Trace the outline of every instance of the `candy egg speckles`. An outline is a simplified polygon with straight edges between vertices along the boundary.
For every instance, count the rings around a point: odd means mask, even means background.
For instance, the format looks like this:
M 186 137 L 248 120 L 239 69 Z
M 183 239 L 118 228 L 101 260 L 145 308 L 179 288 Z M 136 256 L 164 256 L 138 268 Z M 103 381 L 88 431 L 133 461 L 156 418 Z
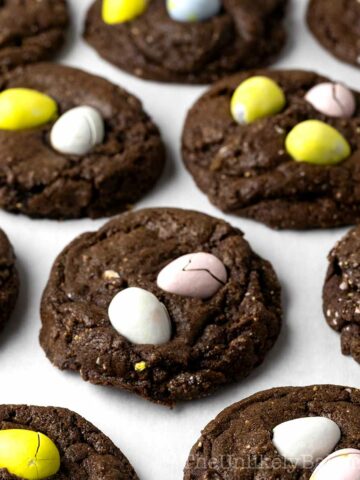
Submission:
M 356 102 L 354 94 L 345 86 L 338 83 L 327 82 L 319 84 L 314 87 L 306 94 L 305 99 L 318 111 L 328 116 L 332 117 L 349 118 L 353 116 L 356 108 Z
M 173 20 L 180 22 L 186 22 L 205 21 L 217 15 L 221 11 L 222 5 L 221 0 L 167 0 L 167 9 L 170 16 Z
M 168 342 L 171 337 L 171 322 L 166 307 L 152 293 L 140 288 L 132 287 L 119 292 L 113 299 L 110 304 L 108 312 L 110 321 L 114 328 L 129 341 L 135 344 L 143 344 L 160 345 Z
M 145 12 L 148 6 L 149 0 L 103 0 L 102 9 L 102 17 L 104 22 L 108 24 L 112 24 L 123 23 L 131 21 Z
M 103 118 L 95 108 L 87 106 L 81 106 L 72 109 L 63 114 L 56 122 L 51 130 L 50 139 L 52 147 L 61 153 L 71 155 L 83 155 L 89 152 L 98 144 L 102 143 L 105 135 L 105 130 Z
M 333 165 L 341 162 L 351 155 L 351 147 L 347 141 L 337 130 L 323 122 L 316 120 L 307 120 L 297 125 L 291 130 L 286 139 L 286 150 L 293 159 L 299 162 L 305 162 L 318 165 Z
M 0 431 L 0 469 L 7 469 L 11 474 L 27 480 L 37 480 L 47 478 L 56 474 L 60 468 L 60 455 L 57 448 L 50 438 L 40 433 L 27 430 L 13 429 L 11 430 L 4 430 Z
M 158 276 L 157 281 L 158 286 L 163 290 L 174 294 L 202 299 L 206 299 L 212 297 L 227 281 L 227 273 L 224 264 L 215 256 L 208 253 L 200 252 L 181 256 L 162 269 Z
M 53 99 L 46 95 L 35 90 L 22 88 L 11 88 L 0 93 L 0 129 L 18 131 L 38 127 L 54 120 L 57 116 L 57 104 Z
M 275 115 L 283 110 L 286 104 L 285 94 L 278 84 L 268 77 L 262 76 L 254 76 L 246 80 L 239 85 L 232 96 L 231 103 L 231 113 L 235 121 L 240 124 L 247 124 L 263 118 Z
M 352 449 L 343 449 L 333 453 L 323 460 L 317 468 L 309 480 L 360 480 L 360 450 Z
M 273 431 L 273 443 L 280 454 L 289 461 L 299 467 L 308 467 L 326 457 L 334 448 L 339 441 L 341 436 L 341 432 L 337 424 L 328 418 L 322 417 L 305 417 L 285 422 L 275 427 Z

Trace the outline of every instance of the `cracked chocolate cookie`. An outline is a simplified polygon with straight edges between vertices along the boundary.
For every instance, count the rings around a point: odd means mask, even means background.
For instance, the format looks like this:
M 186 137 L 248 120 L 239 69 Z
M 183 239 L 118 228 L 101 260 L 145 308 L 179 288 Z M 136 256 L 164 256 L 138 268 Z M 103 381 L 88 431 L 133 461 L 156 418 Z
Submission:
M 0 229 L 0 329 L 9 318 L 14 308 L 19 289 L 19 280 L 17 271 L 15 267 L 15 257 L 12 246 L 4 232 Z
M 205 427 L 200 438 L 194 446 L 185 469 L 185 480 L 202 480 L 206 478 L 235 480 L 256 479 L 273 480 L 278 479 L 325 480 L 329 478 L 357 478 L 348 472 L 355 465 L 355 470 L 359 468 L 360 416 L 360 391 L 356 389 L 327 385 L 322 386 L 277 388 L 258 393 L 227 408 Z
M 61 47 L 64 42 L 66 30 L 69 22 L 67 4 L 65 0 L 0 0 L 0 73 L 20 65 L 36 62 L 50 58 Z
M 329 266 L 326 277 L 323 293 L 323 305 L 325 317 L 329 326 L 341 334 L 341 347 L 343 355 L 351 355 L 356 361 L 360 363 L 360 253 L 360 227 L 356 227 L 349 232 L 334 248 L 329 255 Z
M 360 3 L 356 0 L 310 0 L 307 15 L 307 20 L 309 27 L 313 34 L 323 47 L 327 49 L 332 54 L 341 60 L 359 67 L 360 65 L 360 30 L 359 26 L 360 20 Z
M 212 11 L 212 15 L 204 11 L 206 2 L 200 2 L 202 11 L 196 12 L 196 2 L 168 2 L 168 9 L 165 0 L 152 0 L 144 11 L 133 18 L 124 15 L 125 7 L 121 7 L 123 11 L 116 12 L 115 9 L 107 14 L 102 0 L 96 0 L 88 12 L 84 34 L 85 38 L 97 51 L 104 58 L 122 69 L 142 78 L 168 82 L 191 83 L 209 83 L 240 69 L 256 68 L 270 64 L 275 58 L 284 45 L 286 37 L 283 21 L 287 0 L 235 0 L 211 1 L 211 5 L 218 3 L 220 7 Z
M 0 100 L 5 106 L 0 116 L 0 207 L 15 213 L 23 213 L 32 217 L 43 217 L 59 219 L 108 216 L 125 210 L 153 187 L 162 172 L 165 160 L 165 151 L 158 129 L 143 110 L 140 101 L 121 88 L 101 78 L 76 69 L 52 64 L 35 64 L 15 69 L 0 77 Z
M 97 479 L 108 480 L 118 479 L 125 480 L 137 480 L 137 476 L 128 461 L 120 451 L 105 435 L 79 415 L 66 409 L 51 407 L 40 407 L 20 405 L 0 405 L 0 480 L 8 480 L 38 478 L 50 478 L 54 480 L 93 480 Z M 33 450 L 33 458 L 28 457 Z M 25 458 L 24 452 L 28 453 Z
M 217 83 L 195 103 L 188 114 L 183 133 L 182 150 L 184 162 L 199 188 L 207 195 L 212 203 L 225 212 L 254 219 L 277 229 L 295 229 L 326 228 L 357 223 L 360 219 L 360 192 L 358 187 L 360 179 L 360 119 L 359 94 L 314 73 L 302 71 L 271 71 L 265 70 L 238 74 Z
M 171 406 L 182 400 L 190 400 L 206 396 L 225 384 L 236 381 L 246 376 L 261 363 L 278 336 L 281 324 L 280 286 L 271 265 L 256 255 L 244 239 L 242 232 L 225 222 L 197 212 L 174 209 L 148 209 L 126 213 L 111 221 L 97 232 L 87 233 L 74 240 L 56 259 L 41 304 L 42 329 L 39 340 L 49 359 L 59 368 L 79 371 L 83 379 L 96 384 L 109 385 L 131 391 L 151 401 Z

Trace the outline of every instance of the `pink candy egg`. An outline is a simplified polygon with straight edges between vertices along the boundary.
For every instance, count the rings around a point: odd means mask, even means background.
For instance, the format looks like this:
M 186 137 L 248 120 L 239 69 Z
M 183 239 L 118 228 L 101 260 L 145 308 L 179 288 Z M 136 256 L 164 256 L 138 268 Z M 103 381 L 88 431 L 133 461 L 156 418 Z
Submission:
M 212 297 L 227 281 L 227 273 L 224 265 L 218 258 L 211 254 L 202 252 L 184 255 L 178 258 L 162 269 L 158 276 L 157 281 L 158 287 L 167 292 L 179 295 L 202 299 L 206 299 Z
M 315 470 L 310 480 L 360 480 L 360 450 L 352 449 L 344 449 L 335 452 L 324 459 Z
M 349 118 L 353 116 L 356 109 L 356 101 L 354 95 L 348 88 L 341 84 L 328 82 L 319 84 L 309 90 L 305 97 L 306 101 L 310 103 L 315 109 L 322 113 L 331 117 Z

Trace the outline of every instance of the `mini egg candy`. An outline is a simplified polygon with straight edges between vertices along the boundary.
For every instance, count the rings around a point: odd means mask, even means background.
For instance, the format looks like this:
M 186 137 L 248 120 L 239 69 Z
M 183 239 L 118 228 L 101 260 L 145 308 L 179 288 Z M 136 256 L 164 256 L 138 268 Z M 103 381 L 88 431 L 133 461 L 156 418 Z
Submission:
M 200 252 L 181 256 L 173 261 L 161 270 L 158 276 L 157 281 L 158 286 L 164 291 L 178 295 L 202 299 L 206 299 L 212 297 L 227 281 L 227 273 L 224 264 L 215 256 L 208 253 Z
M 85 155 L 97 145 L 102 143 L 104 139 L 105 131 L 103 118 L 95 108 L 87 106 L 81 106 L 72 109 L 63 114 L 56 122 L 51 130 L 50 139 L 52 147 L 61 153 L 71 155 Z
M 293 159 L 299 162 L 304 162 L 317 165 L 335 165 L 347 159 L 351 154 L 351 147 L 347 141 L 336 129 L 325 123 L 317 120 L 307 120 L 296 125 L 287 136 L 286 141 L 286 150 Z
M 322 417 L 305 417 L 285 422 L 275 427 L 273 431 L 273 443 L 279 453 L 287 460 L 299 467 L 307 467 L 314 462 L 321 460 L 331 453 L 334 448 L 339 441 L 341 436 L 341 431 L 337 424 L 328 418 Z
M 315 109 L 321 113 L 331 117 L 350 118 L 353 116 L 356 109 L 356 101 L 353 93 L 345 86 L 338 83 L 325 82 L 317 85 L 308 92 L 305 97 L 306 101 L 312 105 Z
M 159 301 L 155 295 L 143 289 L 134 287 L 130 287 L 119 292 L 113 299 L 110 304 L 108 312 L 109 318 L 111 323 L 117 332 L 134 344 L 141 344 L 160 345 L 168 342 L 171 337 L 171 322 L 166 307 Z
M 238 86 L 233 95 L 231 101 L 231 113 L 235 121 L 240 124 L 248 124 L 260 119 L 275 115 L 282 111 L 286 104 L 286 100 L 284 92 L 276 82 L 269 78 L 264 76 L 255 76 L 247 79 Z
M 206 21 L 220 13 L 222 6 L 222 2 L 219 0 L 167 0 L 166 4 L 169 15 L 173 20 L 180 22 L 187 22 Z
M 46 95 L 35 90 L 23 88 L 12 88 L 0 92 L 0 129 L 14 131 L 29 129 L 38 127 L 54 120 L 57 116 L 57 104 L 53 99 Z
M 360 480 L 360 450 L 354 449 L 342 449 L 333 453 L 323 460 L 317 468 L 309 480 Z
M 0 469 L 6 469 L 11 474 L 27 480 L 38 480 L 48 478 L 56 474 L 60 468 L 60 455 L 58 450 L 52 440 L 43 434 L 28 430 L 14 429 L 9 430 L 0 430 Z
M 143 14 L 146 10 L 148 6 L 149 0 L 103 0 L 102 9 L 102 17 L 104 22 L 108 24 L 115 24 L 128 22 L 133 20 L 137 17 Z

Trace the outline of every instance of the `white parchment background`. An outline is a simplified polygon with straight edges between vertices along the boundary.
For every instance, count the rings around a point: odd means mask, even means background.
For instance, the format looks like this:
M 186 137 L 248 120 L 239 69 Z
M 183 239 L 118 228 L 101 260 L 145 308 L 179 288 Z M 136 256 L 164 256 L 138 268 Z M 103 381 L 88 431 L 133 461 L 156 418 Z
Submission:
M 88 220 L 67 222 L 37 221 L 0 212 L 0 225 L 8 234 L 15 247 L 22 281 L 20 298 L 14 316 L 0 337 L 0 402 L 63 406 L 76 411 L 91 421 L 109 436 L 129 458 L 142 480 L 180 480 L 185 462 L 190 449 L 197 439 L 203 426 L 226 406 L 257 391 L 275 386 L 332 383 L 360 387 L 360 367 L 355 361 L 340 354 L 340 337 L 325 324 L 321 308 L 321 291 L 327 263 L 326 257 L 329 250 L 346 230 L 298 233 L 273 231 L 259 224 L 230 216 L 225 216 L 211 206 L 205 196 L 198 191 L 189 175 L 183 168 L 179 154 L 179 140 L 186 111 L 202 92 L 204 88 L 173 85 L 169 86 L 139 80 L 119 71 L 99 58 L 81 39 L 83 17 L 92 0 L 71 0 L 74 28 L 65 51 L 60 58 L 61 62 L 99 74 L 121 85 L 141 98 L 147 111 L 160 127 L 169 151 L 169 160 L 165 175 L 155 189 L 137 206 L 172 206 L 197 209 L 216 216 L 223 217 L 242 229 L 255 250 L 273 263 L 283 286 L 284 294 L 285 319 L 281 337 L 263 365 L 242 383 L 228 387 L 209 399 L 186 404 L 172 411 L 146 402 L 130 394 L 87 384 L 76 374 L 63 373 L 54 368 L 46 358 L 38 343 L 40 298 L 54 258 L 67 243 L 84 231 L 96 229 L 105 222 Z M 288 22 L 290 41 L 276 67 L 314 69 L 358 88 L 360 70 L 340 63 L 319 47 L 309 34 L 303 20 L 307 0 L 293 0 Z

